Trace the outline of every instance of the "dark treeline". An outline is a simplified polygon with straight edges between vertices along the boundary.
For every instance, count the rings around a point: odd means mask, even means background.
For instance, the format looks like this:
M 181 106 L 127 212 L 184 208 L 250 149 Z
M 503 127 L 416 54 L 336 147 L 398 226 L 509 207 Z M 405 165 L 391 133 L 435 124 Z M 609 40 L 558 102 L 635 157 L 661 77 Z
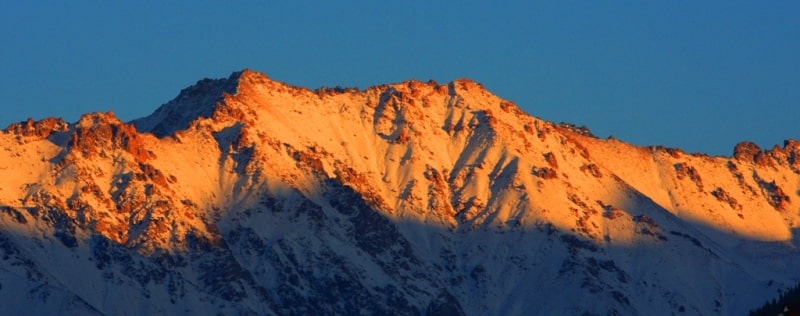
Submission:
M 778 298 L 770 300 L 760 307 L 750 312 L 750 316 L 755 316 L 768 315 L 773 316 L 781 314 L 786 315 L 800 315 L 800 283 L 792 288 L 782 293 Z

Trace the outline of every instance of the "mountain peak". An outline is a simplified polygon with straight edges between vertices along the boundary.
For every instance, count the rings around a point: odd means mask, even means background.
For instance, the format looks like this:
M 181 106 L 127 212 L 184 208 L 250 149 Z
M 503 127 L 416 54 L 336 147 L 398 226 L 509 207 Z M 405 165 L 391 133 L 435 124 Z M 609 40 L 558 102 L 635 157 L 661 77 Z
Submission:
M 227 94 L 235 94 L 241 77 L 252 77 L 250 69 L 234 73 L 227 78 L 221 79 L 212 79 L 206 78 L 183 90 L 172 100 L 158 108 L 155 112 L 146 117 L 134 120 L 131 122 L 139 131 L 152 133 L 159 137 L 169 136 L 178 130 L 186 129 L 192 121 L 199 117 L 208 117 L 213 114 L 215 106 L 223 100 L 223 96 Z
M 800 269 L 791 269 L 800 259 L 800 198 L 800 142 L 791 141 L 767 151 L 751 143 L 738 144 L 733 157 L 710 157 L 662 147 L 637 147 L 615 139 L 594 138 L 586 128 L 548 122 L 531 116 L 472 80 L 458 79 L 444 84 L 411 80 L 365 88 L 298 88 L 271 79 L 247 68 L 222 79 L 202 79 L 150 115 L 126 125 L 109 112 L 88 114 L 72 125 L 57 119 L 16 123 L 0 134 L 0 282 L 0 305 L 49 306 L 47 314 L 88 314 L 59 309 L 78 301 L 102 314 L 148 313 L 295 314 L 482 314 L 648 314 L 655 313 L 740 314 L 800 278 Z
M 393 96 L 400 99 L 392 102 L 406 103 L 409 105 L 426 104 L 432 95 L 453 99 L 450 105 L 462 104 L 465 96 L 477 100 L 488 97 L 493 100 L 500 100 L 479 83 L 470 79 L 460 78 L 443 85 L 431 80 L 427 82 L 412 80 L 369 87 L 362 91 L 358 89 L 337 87 L 333 88 L 322 87 L 313 91 L 306 88 L 296 87 L 284 83 L 271 80 L 266 74 L 249 69 L 233 72 L 228 78 L 218 79 L 202 79 L 195 84 L 182 90 L 177 97 L 160 107 L 151 115 L 131 121 L 139 131 L 152 133 L 159 137 L 169 136 L 180 130 L 188 129 L 193 122 L 202 118 L 220 118 L 233 115 L 235 119 L 251 120 L 242 116 L 256 112 L 252 107 L 259 104 L 263 105 L 280 102 L 283 97 L 305 95 L 310 98 L 313 94 L 320 98 L 349 93 L 355 93 L 375 102 L 380 103 Z M 479 108 L 491 109 L 498 105 L 504 110 L 513 103 L 506 101 L 499 103 L 493 101 L 494 105 L 475 103 L 470 104 Z M 514 105 L 516 114 L 523 112 Z M 230 104 L 242 104 L 242 107 L 236 108 Z M 373 100 L 371 95 L 377 95 L 377 99 Z
M 152 133 L 159 137 L 171 135 L 180 130 L 188 128 L 192 122 L 200 118 L 207 118 L 212 117 L 220 105 L 225 104 L 225 97 L 235 95 L 243 92 L 248 93 L 258 89 L 275 87 L 282 84 L 273 81 L 263 73 L 247 69 L 232 73 L 228 78 L 214 79 L 204 78 L 191 86 L 182 90 L 177 97 L 160 107 L 153 113 L 146 117 L 136 119 L 131 122 L 139 131 Z
M 265 80 L 269 80 L 269 77 L 265 74 L 261 72 L 255 71 L 249 68 L 246 68 L 240 71 L 234 72 L 231 76 L 231 78 L 237 78 L 241 82 L 257 82 L 261 81 L 262 82 Z

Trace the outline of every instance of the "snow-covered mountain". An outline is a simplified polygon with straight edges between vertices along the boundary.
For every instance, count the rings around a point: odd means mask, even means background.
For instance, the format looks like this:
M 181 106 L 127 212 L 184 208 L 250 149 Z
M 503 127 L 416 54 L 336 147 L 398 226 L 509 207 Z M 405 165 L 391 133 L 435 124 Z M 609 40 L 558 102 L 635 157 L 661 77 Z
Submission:
M 275 81 L 247 69 L 225 79 L 200 81 L 146 117 L 125 123 L 110 113 L 87 114 L 74 124 L 53 118 L 10 125 L 0 136 L 0 304 L 8 314 L 344 314 L 520 315 L 585 314 L 742 314 L 775 296 L 779 290 L 800 282 L 798 228 L 800 224 L 800 142 L 792 140 L 765 152 L 752 143 L 739 143 L 731 157 L 710 157 L 662 147 L 638 147 L 613 139 L 596 139 L 587 129 L 544 121 L 529 115 L 470 80 L 461 79 L 446 84 L 412 81 L 360 89 L 303 89 Z

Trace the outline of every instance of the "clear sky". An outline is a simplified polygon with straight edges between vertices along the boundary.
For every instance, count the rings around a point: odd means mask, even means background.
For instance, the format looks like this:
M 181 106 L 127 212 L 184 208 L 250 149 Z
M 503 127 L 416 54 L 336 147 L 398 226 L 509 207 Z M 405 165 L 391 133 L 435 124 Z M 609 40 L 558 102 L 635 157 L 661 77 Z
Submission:
M 246 67 L 263 72 L 275 80 L 312 88 L 337 85 L 363 87 L 409 79 L 448 81 L 464 76 L 480 82 L 496 94 L 517 103 L 530 114 L 551 121 L 586 125 L 600 137 L 610 136 L 640 145 L 663 145 L 695 152 L 729 155 L 737 141 L 751 140 L 766 148 L 800 134 L 800 1 L 391 1 L 105 1 L 0 1 L 0 128 L 24 119 L 59 116 L 74 123 L 81 113 L 112 110 L 126 121 L 147 115 L 188 86 L 205 77 L 219 78 Z

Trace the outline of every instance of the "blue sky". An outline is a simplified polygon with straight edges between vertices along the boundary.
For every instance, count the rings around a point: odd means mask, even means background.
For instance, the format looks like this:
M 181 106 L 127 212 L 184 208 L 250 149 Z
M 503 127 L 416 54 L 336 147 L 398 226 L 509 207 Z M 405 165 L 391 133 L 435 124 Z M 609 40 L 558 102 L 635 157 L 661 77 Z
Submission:
M 144 116 L 177 95 L 180 90 L 205 77 L 218 78 L 248 67 L 280 81 L 311 88 L 340 85 L 362 87 L 411 79 L 447 81 L 464 76 L 480 82 L 496 94 L 520 105 L 528 113 L 552 121 L 586 125 L 600 137 L 613 136 L 635 144 L 680 147 L 687 151 L 729 155 L 737 141 L 751 140 L 766 148 L 800 134 L 800 1 L 520 1 L 516 2 L 462 1 L 341 1 L 333 2 L 301 1 L 167 1 L 1 1 L 0 6 L 0 127 L 29 118 L 59 116 L 74 122 L 82 113 L 112 110 L 125 121 Z

